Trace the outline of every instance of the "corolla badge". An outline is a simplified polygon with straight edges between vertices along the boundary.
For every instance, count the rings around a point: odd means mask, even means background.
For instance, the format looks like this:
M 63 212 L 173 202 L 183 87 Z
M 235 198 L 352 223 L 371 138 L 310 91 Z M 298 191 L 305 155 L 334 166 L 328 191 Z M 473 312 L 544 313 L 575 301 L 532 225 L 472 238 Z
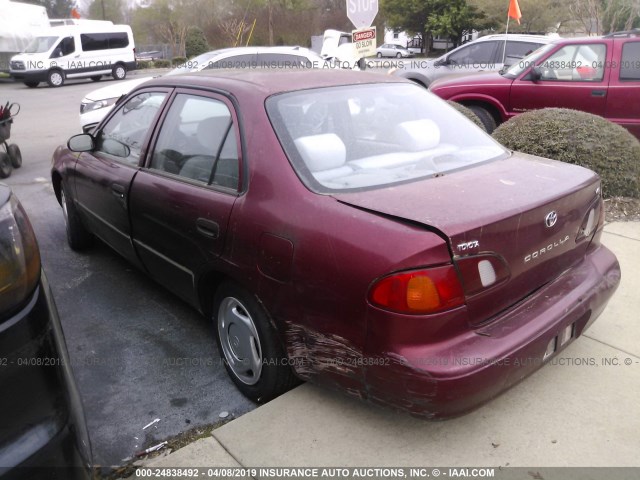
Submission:
M 551 211 L 546 215 L 545 220 L 545 225 L 549 228 L 553 227 L 556 223 L 558 217 L 556 212 L 555 211 Z

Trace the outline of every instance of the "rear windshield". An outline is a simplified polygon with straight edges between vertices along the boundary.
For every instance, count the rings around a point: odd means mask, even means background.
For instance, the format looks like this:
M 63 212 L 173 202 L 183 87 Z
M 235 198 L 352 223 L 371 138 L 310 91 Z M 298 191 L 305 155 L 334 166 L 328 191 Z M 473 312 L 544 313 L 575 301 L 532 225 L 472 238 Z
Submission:
M 266 102 L 267 112 L 282 145 L 296 172 L 308 188 L 319 193 L 373 188 L 435 176 L 508 155 L 506 150 L 494 141 L 482 130 L 443 101 L 416 84 L 383 84 L 356 85 L 306 90 L 272 96 Z

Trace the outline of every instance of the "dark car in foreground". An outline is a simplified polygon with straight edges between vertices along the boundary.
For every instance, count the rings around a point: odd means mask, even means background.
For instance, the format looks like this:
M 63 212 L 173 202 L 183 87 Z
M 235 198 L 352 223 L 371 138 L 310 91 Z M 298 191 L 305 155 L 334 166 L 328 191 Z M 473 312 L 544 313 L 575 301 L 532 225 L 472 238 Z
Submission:
M 620 32 L 601 37 L 575 38 L 558 40 L 544 47 L 500 73 L 475 74 L 471 76 L 438 80 L 431 85 L 430 90 L 442 98 L 458 102 L 472 109 L 480 118 L 490 134 L 497 125 L 520 113 L 541 108 L 568 108 L 599 115 L 628 129 L 631 133 L 640 138 L 640 29 L 629 32 Z
M 604 213 L 598 175 L 576 166 L 507 151 L 455 110 L 409 80 L 361 72 L 248 72 L 201 73 L 159 78 L 136 89 L 90 134 L 74 136 L 54 153 L 52 175 L 56 195 L 65 213 L 69 244 L 75 249 L 85 248 L 95 235 L 213 321 L 218 345 L 232 380 L 247 397 L 263 402 L 289 389 L 299 378 L 343 389 L 351 394 L 432 418 L 458 415 L 480 405 L 533 372 L 579 336 L 599 316 L 618 284 L 621 273 L 615 256 L 600 243 Z
M 0 479 L 90 479 L 91 449 L 80 398 L 75 384 L 60 322 L 47 280 L 41 268 L 39 251 L 31 225 L 21 205 L 6 185 L 0 183 L 0 383 L 2 390 L 0 397 Z

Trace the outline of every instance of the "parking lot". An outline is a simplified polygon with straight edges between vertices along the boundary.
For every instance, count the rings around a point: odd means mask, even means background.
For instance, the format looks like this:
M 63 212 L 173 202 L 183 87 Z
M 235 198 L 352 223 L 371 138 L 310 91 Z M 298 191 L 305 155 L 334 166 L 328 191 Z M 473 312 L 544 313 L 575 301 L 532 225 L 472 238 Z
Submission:
M 215 432 L 214 437 L 243 466 L 322 465 L 384 465 L 637 466 L 638 437 L 639 331 L 636 319 L 638 282 L 634 275 L 635 255 L 620 255 L 622 241 L 636 240 L 622 224 L 604 233 L 602 241 L 618 255 L 623 271 L 623 283 L 599 322 L 548 366 L 486 406 L 466 416 L 446 422 L 426 422 L 388 409 L 369 406 L 333 392 L 306 384 Z M 78 131 L 78 105 L 84 94 L 98 87 L 95 82 L 76 82 L 55 90 L 42 87 L 32 90 L 20 84 L 0 83 L 0 101 L 18 102 L 23 106 L 12 130 L 12 140 L 22 148 L 24 166 L 7 179 L 27 210 L 38 236 L 45 269 L 53 288 L 88 420 L 96 465 L 117 465 L 135 452 L 195 426 L 220 422 L 222 412 L 229 412 L 227 419 L 241 416 L 256 407 L 237 392 L 220 363 L 210 323 L 100 243 L 82 255 L 71 251 L 67 245 L 62 215 L 49 180 L 51 155 L 56 146 Z M 160 421 L 144 430 L 156 417 Z
M 92 443 L 95 463 L 101 465 L 120 465 L 124 459 L 156 442 L 198 426 L 221 422 L 219 414 L 224 411 L 230 414 L 227 420 L 251 410 L 255 407 L 235 389 L 219 360 L 212 329 L 206 319 L 141 273 L 100 242 L 83 254 L 72 252 L 67 245 L 62 212 L 55 199 L 50 181 L 51 156 L 57 146 L 79 131 L 78 118 L 80 101 L 86 93 L 114 81 L 110 79 L 102 82 L 76 81 L 55 90 L 45 87 L 29 89 L 20 83 L 0 82 L 0 100 L 20 103 L 21 110 L 12 127 L 11 142 L 20 145 L 24 165 L 3 181 L 11 186 L 25 207 L 37 234 L 45 271 L 49 278 L 58 307 L 75 373 L 84 402 Z M 143 431 L 143 427 L 157 418 L 161 421 Z

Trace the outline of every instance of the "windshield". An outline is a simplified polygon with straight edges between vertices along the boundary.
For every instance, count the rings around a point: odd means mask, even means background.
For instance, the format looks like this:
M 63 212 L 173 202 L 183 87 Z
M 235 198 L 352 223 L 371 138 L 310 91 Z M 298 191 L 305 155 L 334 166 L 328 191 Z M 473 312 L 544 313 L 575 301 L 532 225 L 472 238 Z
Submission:
M 355 85 L 300 91 L 272 96 L 266 102 L 267 111 L 275 130 L 294 169 L 308 188 L 319 193 L 371 188 L 442 175 L 449 172 L 507 155 L 506 151 L 483 131 L 443 101 L 416 84 L 383 84 Z
M 24 53 L 44 53 L 49 51 L 53 46 L 59 38 L 58 36 L 43 36 L 39 37 L 35 37 L 27 46 L 24 51 Z
M 538 60 L 553 48 L 556 46 L 553 43 L 542 46 L 527 56 L 512 65 L 502 73 L 504 77 L 515 78 L 517 77 L 530 67 L 535 65 Z

